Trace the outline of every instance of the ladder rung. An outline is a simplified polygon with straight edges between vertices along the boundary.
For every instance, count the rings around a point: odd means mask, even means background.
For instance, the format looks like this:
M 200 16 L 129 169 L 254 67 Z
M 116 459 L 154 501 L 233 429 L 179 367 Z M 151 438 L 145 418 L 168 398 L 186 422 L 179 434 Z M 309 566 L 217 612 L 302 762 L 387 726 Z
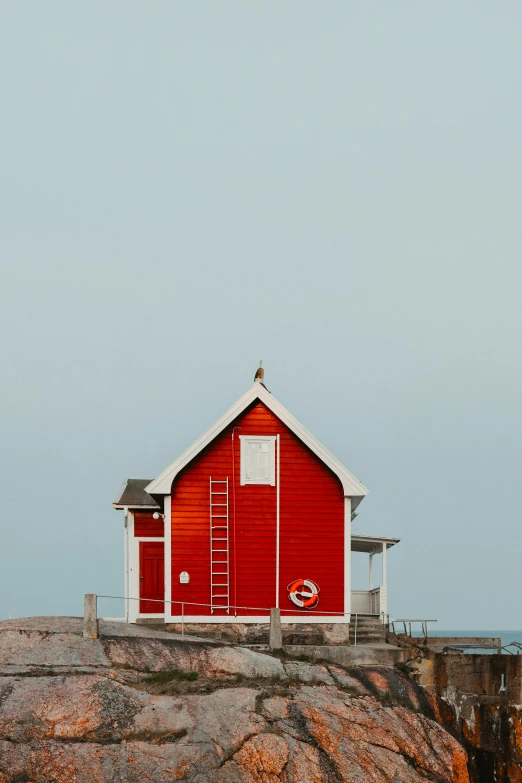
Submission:
M 228 582 L 229 576 L 229 548 L 228 533 L 229 517 L 228 513 L 229 489 L 229 480 L 214 480 L 210 477 L 210 503 L 211 571 L 211 610 L 229 612 L 229 586 Z M 226 571 L 213 571 L 214 567 L 219 565 L 226 566 Z M 215 577 L 227 577 L 227 582 L 214 582 Z M 225 588 L 227 593 L 214 593 L 215 588 Z M 225 560 L 215 560 L 216 555 L 226 556 Z M 223 490 L 214 490 L 215 485 L 222 485 Z M 225 513 L 214 513 L 217 508 Z M 223 533 L 213 533 L 219 530 Z M 217 525 L 213 523 L 220 520 Z M 217 545 L 223 545 L 220 549 Z M 222 519 L 224 524 L 220 523 Z

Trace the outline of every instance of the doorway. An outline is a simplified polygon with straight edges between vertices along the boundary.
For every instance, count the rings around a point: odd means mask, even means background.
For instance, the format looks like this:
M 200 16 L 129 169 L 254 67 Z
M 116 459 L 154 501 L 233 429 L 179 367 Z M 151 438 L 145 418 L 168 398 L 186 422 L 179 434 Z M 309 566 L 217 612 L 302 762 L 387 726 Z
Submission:
M 140 614 L 164 614 L 165 610 L 164 604 L 158 602 L 164 600 L 165 583 L 164 570 L 164 542 L 139 542 L 140 603 Z

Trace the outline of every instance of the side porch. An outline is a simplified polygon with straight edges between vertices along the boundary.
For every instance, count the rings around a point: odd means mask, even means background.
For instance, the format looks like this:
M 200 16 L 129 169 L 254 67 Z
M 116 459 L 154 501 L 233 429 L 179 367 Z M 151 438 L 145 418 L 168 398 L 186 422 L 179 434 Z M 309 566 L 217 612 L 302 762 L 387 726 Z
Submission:
M 387 550 L 398 543 L 399 539 L 360 535 L 352 534 L 351 539 L 351 552 L 368 554 L 368 590 L 351 590 L 351 615 L 372 615 L 386 618 L 388 611 L 387 576 Z M 378 584 L 374 586 L 374 555 L 381 555 L 381 566 L 380 573 L 377 577 Z

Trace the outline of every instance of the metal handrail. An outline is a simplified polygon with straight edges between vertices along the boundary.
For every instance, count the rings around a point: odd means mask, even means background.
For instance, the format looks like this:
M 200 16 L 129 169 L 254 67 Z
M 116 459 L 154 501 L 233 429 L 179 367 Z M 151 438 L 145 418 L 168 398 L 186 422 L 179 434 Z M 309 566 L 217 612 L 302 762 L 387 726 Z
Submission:
M 427 624 L 430 622 L 437 622 L 437 620 L 417 619 L 404 619 L 395 619 L 391 621 L 392 628 L 394 634 L 396 633 L 395 628 L 395 623 L 402 623 L 404 628 L 404 635 L 411 637 L 411 627 L 412 623 L 421 623 L 424 636 L 424 638 L 428 638 L 428 633 Z M 407 630 L 406 625 L 408 625 L 409 629 L 409 635 Z
M 212 608 L 212 604 L 201 603 L 185 601 L 167 601 L 164 599 L 156 599 L 128 597 L 124 596 L 100 595 L 96 594 L 96 605 L 99 598 L 124 600 L 125 601 L 143 601 L 174 605 L 181 605 L 181 616 L 182 638 L 184 640 L 185 608 L 186 605 L 193 606 L 198 606 Z M 347 613 L 339 612 L 317 612 L 306 610 L 300 612 L 298 607 L 295 609 L 280 609 L 280 612 L 290 612 L 294 614 L 299 613 L 307 616 L 311 614 L 326 615 L 331 615 L 345 618 Z M 260 611 L 270 613 L 270 608 L 235 606 L 230 605 L 228 609 L 238 609 Z M 357 614 L 356 616 L 356 624 L 357 622 Z
M 164 599 L 155 599 L 139 597 L 104 595 L 97 595 L 98 598 L 117 599 L 126 600 L 143 601 L 174 605 L 183 605 L 207 607 L 212 607 L 212 604 L 202 603 L 187 601 L 168 601 Z M 291 608 L 287 609 L 281 608 L 280 612 L 286 612 L 294 614 L 299 613 L 306 615 L 311 615 L 313 614 L 322 616 L 329 615 L 340 617 L 345 617 L 351 613 L 339 611 L 333 612 L 325 611 L 301 610 L 297 606 L 295 609 Z M 265 607 L 239 606 L 230 605 L 230 609 L 236 609 L 260 611 L 270 613 L 270 608 Z

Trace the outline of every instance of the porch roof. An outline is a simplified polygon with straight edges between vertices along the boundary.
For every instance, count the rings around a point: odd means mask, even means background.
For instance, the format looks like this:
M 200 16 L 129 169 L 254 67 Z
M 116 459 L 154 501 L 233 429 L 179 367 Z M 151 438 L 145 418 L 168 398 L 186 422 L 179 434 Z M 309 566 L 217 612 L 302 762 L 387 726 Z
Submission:
M 161 510 L 160 506 L 153 497 L 152 497 L 145 491 L 145 487 L 150 483 L 150 480 L 140 479 L 127 479 L 123 484 L 117 497 L 112 506 L 117 509 L 122 509 L 126 507 L 133 509 L 140 509 Z
M 358 535 L 356 534 L 351 536 L 351 551 L 372 554 L 378 553 L 382 551 L 382 546 L 385 542 L 388 550 L 392 546 L 400 542 L 400 540 L 392 538 Z

